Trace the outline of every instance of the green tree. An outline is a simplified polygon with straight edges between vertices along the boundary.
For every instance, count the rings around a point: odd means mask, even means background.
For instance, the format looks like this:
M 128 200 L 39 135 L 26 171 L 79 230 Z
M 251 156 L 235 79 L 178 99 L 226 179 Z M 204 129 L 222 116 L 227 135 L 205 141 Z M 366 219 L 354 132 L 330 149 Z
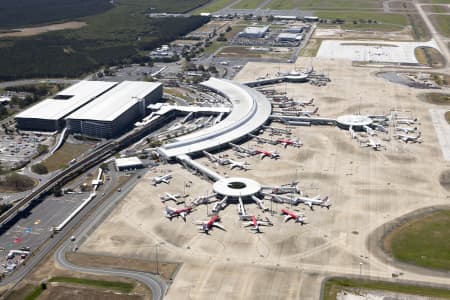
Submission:
M 31 169 L 34 173 L 41 174 L 46 174 L 48 173 L 48 169 L 47 168 L 44 164 L 40 163 L 36 164 L 31 167 Z

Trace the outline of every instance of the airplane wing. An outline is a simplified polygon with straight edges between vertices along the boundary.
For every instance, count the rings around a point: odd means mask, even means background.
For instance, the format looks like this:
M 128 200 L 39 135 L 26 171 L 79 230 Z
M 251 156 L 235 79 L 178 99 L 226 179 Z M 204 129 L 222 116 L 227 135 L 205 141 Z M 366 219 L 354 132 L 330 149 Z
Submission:
M 226 229 L 220 224 L 218 222 L 214 222 L 213 225 L 214 226 L 224 231 L 226 231 Z
M 293 216 L 287 215 L 286 216 L 284 220 L 284 222 L 285 222 L 289 221 L 292 217 Z
M 245 227 L 253 226 L 254 225 L 253 222 L 247 222 L 244 224 L 244 228 Z

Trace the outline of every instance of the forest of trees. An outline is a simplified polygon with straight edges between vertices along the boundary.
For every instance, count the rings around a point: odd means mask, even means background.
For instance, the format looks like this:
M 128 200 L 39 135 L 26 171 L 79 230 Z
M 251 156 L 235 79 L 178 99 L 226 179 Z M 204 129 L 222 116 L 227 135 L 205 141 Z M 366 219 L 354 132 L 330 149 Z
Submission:
M 0 27 L 20 27 L 29 25 L 46 23 L 97 14 L 113 7 L 109 0 L 34 0 L 30 1 L 18 0 L 2 0 L 0 3 L 0 10 L 1 14 L 0 23 Z

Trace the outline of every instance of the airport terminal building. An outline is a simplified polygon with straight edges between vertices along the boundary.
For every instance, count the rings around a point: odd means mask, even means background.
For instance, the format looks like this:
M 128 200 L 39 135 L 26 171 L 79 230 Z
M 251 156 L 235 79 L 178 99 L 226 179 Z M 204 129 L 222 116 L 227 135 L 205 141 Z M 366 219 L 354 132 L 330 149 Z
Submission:
M 162 83 L 135 81 L 124 81 L 78 110 L 66 117 L 66 123 L 68 128 L 71 133 L 79 133 L 88 136 L 103 138 L 112 138 L 121 134 L 132 127 L 134 123 L 145 116 L 146 112 L 146 108 L 149 104 L 154 103 L 162 98 Z
M 86 81 L 82 81 L 63 90 L 51 98 L 42 101 L 15 116 L 15 120 L 18 128 L 22 130 L 45 131 L 58 131 L 65 127 L 65 122 L 64 118 L 106 92 L 115 86 L 118 82 Z

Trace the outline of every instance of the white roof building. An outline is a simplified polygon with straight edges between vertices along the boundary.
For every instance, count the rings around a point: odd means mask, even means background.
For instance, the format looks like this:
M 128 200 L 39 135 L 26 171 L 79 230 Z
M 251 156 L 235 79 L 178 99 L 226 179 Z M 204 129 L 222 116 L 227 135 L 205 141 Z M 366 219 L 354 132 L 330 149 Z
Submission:
M 269 26 L 260 27 L 250 26 L 251 27 L 246 27 L 243 32 L 242 32 L 238 35 L 245 37 L 259 37 L 257 38 L 264 37 L 264 36 L 269 30 Z
M 133 81 L 124 81 L 111 90 L 96 99 L 87 105 L 68 116 L 67 119 L 76 119 L 102 121 L 112 121 L 125 112 L 133 106 L 162 85 L 163 84 L 155 82 Z
M 118 82 L 88 81 L 82 81 L 75 84 L 60 92 L 51 98 L 42 101 L 17 115 L 16 118 L 30 118 L 37 119 L 58 120 L 63 118 L 101 94 L 115 86 Z
M 141 168 L 143 167 L 143 164 L 141 160 L 137 157 L 128 157 L 124 158 L 116 158 L 115 160 L 115 164 L 118 171 L 125 170 L 127 170 Z

